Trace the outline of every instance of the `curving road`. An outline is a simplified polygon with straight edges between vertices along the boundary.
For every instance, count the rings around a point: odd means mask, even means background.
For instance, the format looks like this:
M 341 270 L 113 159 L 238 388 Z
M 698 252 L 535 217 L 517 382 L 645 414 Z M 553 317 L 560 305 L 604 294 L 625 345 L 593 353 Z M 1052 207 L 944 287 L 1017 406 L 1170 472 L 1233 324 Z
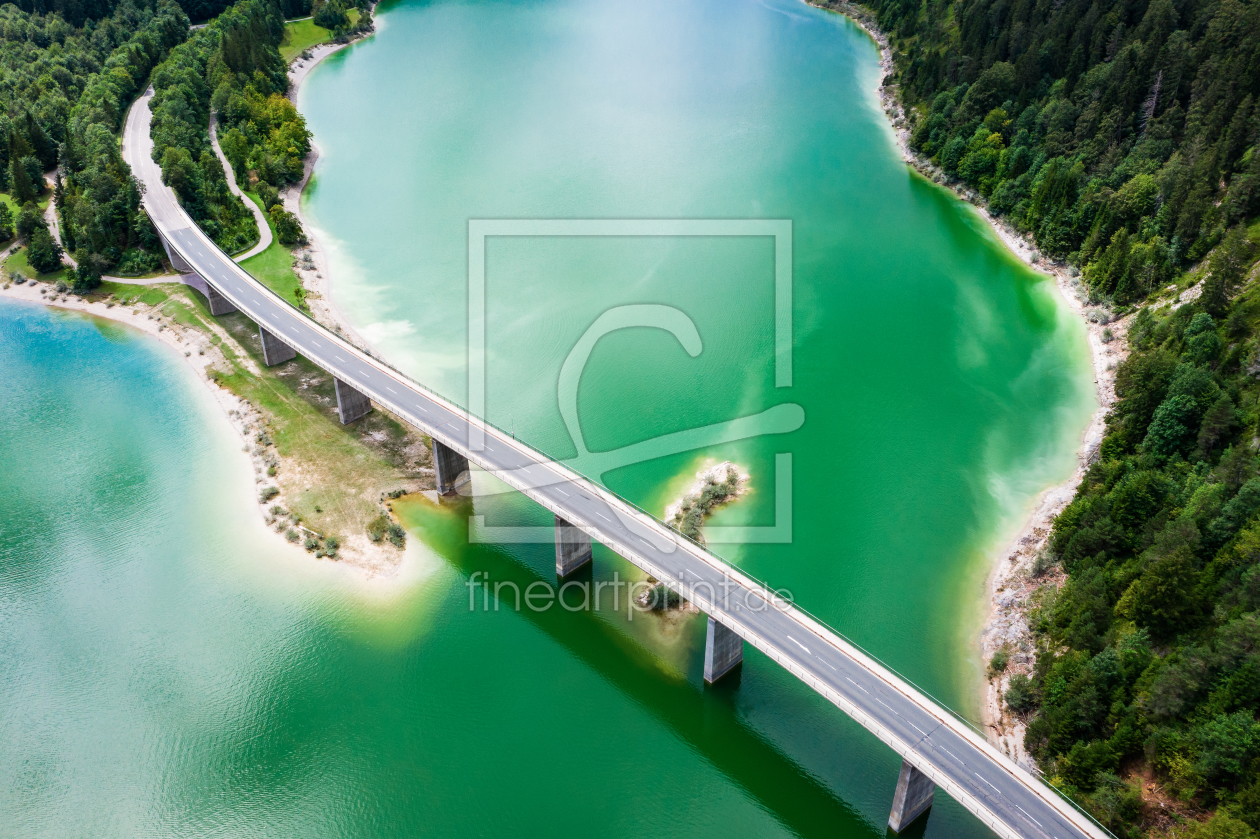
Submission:
M 151 155 L 149 91 L 130 110 L 124 133 L 124 157 L 145 187 L 144 206 L 162 236 L 198 274 L 251 319 L 319 366 L 584 531 L 679 593 L 773 659 L 859 722 L 1002 837 L 1041 839 L 1108 839 L 1109 835 L 962 722 L 850 643 L 747 576 L 599 486 L 474 417 L 339 338 L 278 297 L 243 270 L 194 225 L 162 180 Z

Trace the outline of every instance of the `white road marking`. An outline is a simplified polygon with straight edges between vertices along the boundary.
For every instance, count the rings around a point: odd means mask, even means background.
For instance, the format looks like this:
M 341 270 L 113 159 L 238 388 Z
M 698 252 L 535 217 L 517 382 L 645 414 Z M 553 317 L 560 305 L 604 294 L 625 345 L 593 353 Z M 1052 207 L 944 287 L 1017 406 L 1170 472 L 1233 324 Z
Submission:
M 343 358 L 339 356 L 335 356 L 336 359 L 344 363 L 345 363 L 346 360 Z
M 391 393 L 398 395 L 397 392 L 388 386 L 386 386 L 386 389 Z
M 927 732 L 924 731 L 917 726 L 907 720 L 907 724 L 908 724 L 926 738 Z
M 821 660 L 824 665 L 833 670 L 833 672 L 838 672 L 834 666 L 833 666 L 825 660 Z
M 878 702 L 891 712 L 898 716 L 895 710 L 880 699 L 876 696 L 876 701 Z
M 845 677 L 848 681 L 860 690 L 869 695 L 869 691 L 864 688 L 860 685 L 855 682 L 851 679 L 847 677 Z
M 972 772 L 974 775 L 992 788 L 1000 795 L 1000 790 L 977 773 Z
M 939 746 L 940 750 L 951 756 L 953 758 L 964 765 L 966 765 L 964 761 L 963 761 L 955 755 L 949 750 L 942 746 Z
M 613 521 L 603 514 L 597 511 L 596 510 L 596 515 L 598 515 L 602 518 L 603 518 L 611 524 Z
M 562 489 L 558 487 L 556 487 L 556 491 L 559 492 L 566 497 L 570 497 L 568 493 Z
M 809 648 L 807 647 L 792 636 L 785 636 L 807 653 L 805 654 L 813 655 Z
M 1044 827 L 1041 823 L 1025 810 L 1017 804 L 1015 806 L 1026 816 L 1040 827 Z

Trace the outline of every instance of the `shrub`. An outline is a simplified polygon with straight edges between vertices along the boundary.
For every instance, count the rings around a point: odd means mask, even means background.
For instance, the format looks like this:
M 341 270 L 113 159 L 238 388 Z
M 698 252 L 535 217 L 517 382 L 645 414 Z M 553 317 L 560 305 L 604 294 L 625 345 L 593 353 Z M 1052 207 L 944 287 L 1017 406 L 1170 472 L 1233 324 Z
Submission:
M 1003 673 L 1007 668 L 1009 660 L 1009 654 L 1005 648 L 996 651 L 992 657 L 988 667 L 990 677 Z
M 1004 697 L 1009 708 L 1015 713 L 1023 714 L 1035 709 L 1037 702 L 1031 680 L 1025 674 L 1016 674 L 1010 678 L 1009 685 Z
M 315 551 L 319 546 L 319 540 L 314 536 L 308 536 L 304 542 L 304 548 L 308 551 Z
M 290 527 L 285 534 L 285 538 L 291 543 L 296 543 L 300 539 L 298 532 Z
M 265 503 L 271 500 L 280 494 L 280 490 L 274 486 L 270 486 L 260 490 L 260 502 Z M 273 508 L 273 513 L 277 510 L 283 512 L 278 506 Z
M 402 548 L 405 543 L 405 532 L 402 527 L 396 524 L 391 524 L 388 530 L 388 539 L 395 547 Z
M 375 543 L 382 540 L 389 529 L 390 523 L 386 516 L 381 515 L 367 524 L 367 530 L 370 540 Z

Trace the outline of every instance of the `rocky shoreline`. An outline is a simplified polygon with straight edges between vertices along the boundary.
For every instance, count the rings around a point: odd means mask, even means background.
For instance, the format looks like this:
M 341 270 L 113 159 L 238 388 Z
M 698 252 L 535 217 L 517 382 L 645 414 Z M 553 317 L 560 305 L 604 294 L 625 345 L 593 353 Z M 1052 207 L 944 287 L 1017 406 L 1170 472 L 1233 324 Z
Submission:
M 985 199 L 967 185 L 950 178 L 942 169 L 910 149 L 912 123 L 900 98 L 899 86 L 893 82 L 896 67 L 891 47 L 870 10 L 852 3 L 805 0 L 810 5 L 847 16 L 866 32 L 879 47 L 882 75 L 877 94 L 904 161 L 927 179 L 953 191 L 960 198 L 972 205 L 1007 249 L 1029 267 L 1053 279 L 1068 308 L 1083 319 L 1087 330 L 1099 406 L 1083 434 L 1075 471 L 1068 480 L 1041 493 L 1031 506 L 1029 517 L 1017 536 L 995 556 L 986 589 L 990 607 L 979 637 L 980 653 L 987 664 L 1000 649 L 1009 656 L 1005 670 L 987 677 L 983 692 L 983 722 L 989 738 L 1011 757 L 1029 768 L 1036 768 L 1023 749 L 1024 722 L 1007 710 L 1001 698 L 1012 674 L 1031 671 L 1034 653 L 1028 618 L 1033 593 L 1045 585 L 1061 586 L 1064 578 L 1059 570 L 1033 575 L 1035 559 L 1045 547 L 1055 517 L 1070 503 L 1104 436 L 1106 418 L 1115 402 L 1115 370 L 1128 354 L 1127 333 L 1130 317 L 1115 319 L 1108 307 L 1092 305 L 1075 269 L 1042 256 L 1031 239 L 988 211 Z

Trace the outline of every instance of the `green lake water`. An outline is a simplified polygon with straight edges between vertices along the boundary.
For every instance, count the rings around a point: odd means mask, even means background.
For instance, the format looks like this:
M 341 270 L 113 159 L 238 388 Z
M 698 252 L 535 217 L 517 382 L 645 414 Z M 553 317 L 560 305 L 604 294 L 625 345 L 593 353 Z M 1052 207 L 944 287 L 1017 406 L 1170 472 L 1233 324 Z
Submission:
M 536 0 L 382 5 L 378 35 L 331 58 L 308 78 L 299 101 L 323 153 L 306 207 L 334 259 L 333 296 L 356 327 L 406 373 L 466 403 L 469 219 L 789 219 L 792 223 L 792 385 L 776 388 L 775 240 L 753 237 L 493 237 L 485 243 L 485 405 L 490 419 L 559 458 L 578 452 L 560 413 L 560 365 L 604 311 L 637 303 L 671 307 L 693 322 L 704 349 L 693 357 L 660 328 L 620 329 L 596 343 L 575 392 L 581 432 L 593 453 L 647 441 L 647 456 L 600 475 L 607 485 L 659 515 L 706 462 L 731 459 L 751 473 L 751 492 L 712 523 L 774 527 L 787 481 L 775 461 L 791 454 L 790 543 L 712 545 L 716 552 L 775 586 L 952 707 L 975 717 L 981 668 L 975 645 L 990 558 L 1041 489 L 1067 476 L 1094 398 L 1084 333 L 1050 285 L 1012 260 L 969 208 L 906 171 L 873 93 L 879 72 L 875 45 L 849 22 L 788 0 Z M 710 689 L 702 685 L 703 622 L 599 611 L 470 609 L 468 581 L 475 573 L 519 586 L 555 579 L 552 546 L 493 542 L 491 527 L 548 525 L 548 515 L 479 475 L 476 499 L 438 508 L 422 500 L 399 506 L 412 537 L 399 580 L 377 581 L 282 550 L 257 516 L 249 463 L 207 392 L 163 346 L 86 318 L 0 304 L 0 368 L 8 394 L 0 418 L 0 836 L 404 836 L 883 835 L 899 761 L 882 744 L 754 650 L 735 679 Z M 790 403 L 804 409 L 799 430 L 671 454 L 659 437 Z M 985 836 L 978 822 L 942 794 L 927 823 L 927 836 Z M 597 546 L 593 582 L 636 572 Z

